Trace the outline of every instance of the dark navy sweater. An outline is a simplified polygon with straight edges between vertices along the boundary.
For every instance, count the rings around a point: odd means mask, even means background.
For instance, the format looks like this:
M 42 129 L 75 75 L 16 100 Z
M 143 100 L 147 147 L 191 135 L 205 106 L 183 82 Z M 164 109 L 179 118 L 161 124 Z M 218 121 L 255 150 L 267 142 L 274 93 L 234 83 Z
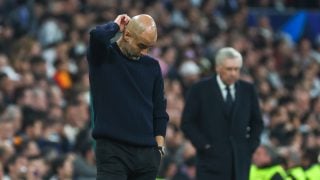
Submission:
M 157 61 L 148 56 L 143 56 L 138 60 L 128 59 L 120 50 L 116 43 L 110 43 L 111 40 L 119 30 L 119 26 L 115 22 L 110 22 L 104 25 L 98 26 L 94 29 L 90 31 L 90 42 L 87 57 L 89 65 L 89 75 L 92 101 L 93 119 L 93 130 L 92 134 L 95 139 L 111 139 L 135 145 L 144 146 L 156 146 L 155 136 L 159 135 L 165 136 L 168 117 L 166 110 L 166 101 L 164 97 L 163 82 L 160 67 Z

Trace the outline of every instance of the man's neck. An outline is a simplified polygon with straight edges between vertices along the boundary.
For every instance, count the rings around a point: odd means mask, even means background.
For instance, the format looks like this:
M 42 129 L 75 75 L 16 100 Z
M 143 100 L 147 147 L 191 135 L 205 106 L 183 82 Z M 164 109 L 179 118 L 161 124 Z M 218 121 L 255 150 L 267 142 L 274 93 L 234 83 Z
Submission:
M 117 45 L 119 48 L 122 54 L 124 55 L 131 60 L 139 60 L 140 56 L 139 58 L 134 57 L 131 55 L 130 54 L 125 48 L 122 47 L 124 47 L 124 43 L 121 37 L 116 43 L 117 43 Z
M 123 42 L 121 37 L 120 39 L 116 41 L 117 45 L 122 53 L 127 56 L 127 54 L 123 47 Z

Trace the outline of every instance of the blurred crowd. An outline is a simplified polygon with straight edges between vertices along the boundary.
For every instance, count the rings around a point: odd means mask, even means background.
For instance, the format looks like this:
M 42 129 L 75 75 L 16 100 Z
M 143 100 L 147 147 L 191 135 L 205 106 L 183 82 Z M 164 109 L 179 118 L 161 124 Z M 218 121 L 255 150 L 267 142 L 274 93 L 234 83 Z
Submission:
M 288 35 L 277 32 L 273 29 L 267 16 L 260 16 L 258 25 L 253 27 L 247 26 L 247 17 L 251 6 L 270 7 L 282 5 L 288 7 L 320 8 L 320 1 L 262 0 L 258 1 L 244 0 L 147 0 L 141 1 L 133 0 L 0 0 L 0 179 L 95 179 L 96 172 L 95 168 L 94 145 L 90 132 L 90 98 L 86 52 L 88 40 L 88 31 L 96 25 L 113 20 L 119 14 L 126 13 L 131 16 L 143 13 L 149 14 L 157 21 L 158 35 L 158 42 L 148 53 L 159 61 L 165 81 L 165 91 L 168 103 L 167 108 L 170 117 L 166 140 L 167 154 L 162 161 L 159 177 L 170 179 L 194 179 L 196 171 L 195 164 L 195 149 L 180 130 L 181 116 L 187 91 L 190 86 L 202 78 L 214 74 L 214 56 L 218 49 L 230 45 L 241 52 L 244 57 L 244 66 L 241 79 L 255 83 L 259 94 L 265 128 L 261 140 L 271 151 L 257 151 L 253 158 L 253 164 L 260 166 L 270 165 L 274 163 L 281 165 L 285 170 L 297 166 L 307 169 L 317 163 L 320 147 L 320 39 L 312 39 L 302 38 L 297 42 L 292 41 Z

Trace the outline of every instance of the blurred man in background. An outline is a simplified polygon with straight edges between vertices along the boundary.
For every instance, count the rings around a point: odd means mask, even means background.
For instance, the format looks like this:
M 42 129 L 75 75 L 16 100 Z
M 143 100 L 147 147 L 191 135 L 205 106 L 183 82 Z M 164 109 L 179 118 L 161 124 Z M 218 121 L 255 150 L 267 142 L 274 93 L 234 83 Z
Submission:
M 239 80 L 240 76 L 240 70 L 242 66 L 242 57 L 240 53 L 234 49 L 228 47 L 220 49 L 217 53 L 215 61 L 217 74 L 196 84 L 191 88 L 187 97 L 182 119 L 182 129 L 185 134 L 191 141 L 197 149 L 199 161 L 197 165 L 197 178 L 200 180 L 210 179 L 237 180 L 244 180 L 248 179 L 249 169 L 252 154 L 258 146 L 260 141 L 260 136 L 263 126 L 259 107 L 258 98 L 253 86 L 246 82 Z

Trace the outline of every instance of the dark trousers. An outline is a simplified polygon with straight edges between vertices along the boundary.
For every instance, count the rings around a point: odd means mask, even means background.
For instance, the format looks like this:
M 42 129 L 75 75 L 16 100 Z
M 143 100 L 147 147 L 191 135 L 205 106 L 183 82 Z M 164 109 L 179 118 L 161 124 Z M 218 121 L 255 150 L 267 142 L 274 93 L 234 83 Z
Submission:
M 97 140 L 96 145 L 96 153 L 97 175 L 97 180 L 154 180 L 157 175 L 161 157 L 160 153 L 156 147 L 143 147 L 126 144 L 117 141 L 109 140 Z

